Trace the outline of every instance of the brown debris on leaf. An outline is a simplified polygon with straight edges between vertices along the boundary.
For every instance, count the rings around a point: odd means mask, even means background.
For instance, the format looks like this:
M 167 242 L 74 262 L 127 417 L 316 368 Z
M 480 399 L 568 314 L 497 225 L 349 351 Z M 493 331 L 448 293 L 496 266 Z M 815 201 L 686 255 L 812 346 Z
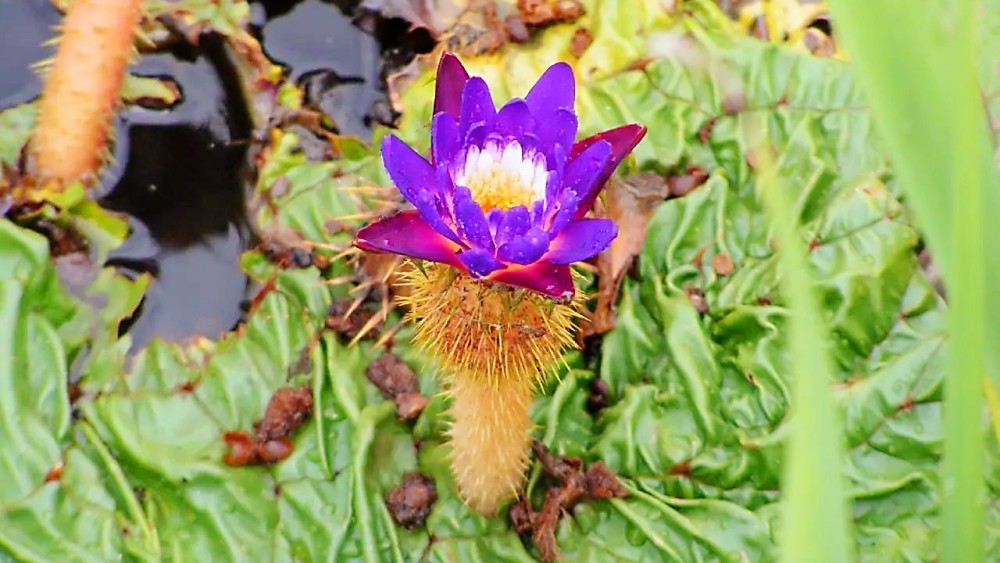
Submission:
M 528 26 L 537 27 L 559 23 L 573 22 L 584 14 L 584 7 L 579 0 L 517 0 L 517 8 L 521 19 Z
M 586 406 L 587 410 L 592 414 L 596 414 L 605 408 L 610 405 L 610 388 L 606 381 L 600 378 L 593 378 L 590 383 L 590 393 L 587 399 Z
M 274 263 L 283 269 L 298 269 L 307 268 L 314 265 L 321 267 L 323 266 L 322 260 L 317 260 L 318 257 L 310 250 L 301 246 L 287 245 L 275 240 L 272 240 L 263 242 L 259 247 L 262 254 L 270 261 Z
M 597 461 L 589 466 L 584 477 L 586 492 L 591 498 L 598 499 L 625 498 L 629 496 L 629 492 L 621 483 L 611 469 L 606 466 L 603 462 Z
M 332 302 L 328 310 L 325 321 L 325 326 L 349 339 L 354 339 L 360 335 L 363 328 L 368 325 L 377 312 L 367 305 L 352 299 L 343 299 Z M 368 336 L 378 336 L 378 328 L 373 328 L 368 331 Z
M 461 15 L 472 7 L 476 0 L 363 0 L 359 7 L 361 11 L 371 11 L 378 12 L 383 18 L 400 18 L 406 20 L 415 28 L 425 28 L 434 39 L 453 26 Z
M 576 21 L 585 12 L 582 3 L 578 0 L 518 0 L 516 4 L 494 0 L 468 0 L 469 9 L 460 16 L 454 26 L 449 29 L 443 41 L 448 49 L 461 55 L 469 56 L 490 54 L 497 51 L 509 42 L 523 43 L 529 40 L 533 30 L 556 24 Z
M 239 466 L 276 463 L 288 457 L 292 451 L 291 435 L 299 428 L 312 413 L 313 405 L 313 396 L 308 386 L 293 388 L 283 388 L 276 391 L 267 405 L 263 418 L 254 423 L 252 436 L 244 431 L 231 431 L 224 434 L 223 439 L 231 450 L 222 457 L 225 463 L 232 466 Z
M 734 271 L 734 264 L 732 258 L 727 252 L 723 251 L 713 257 L 712 262 L 712 266 L 715 272 L 720 276 L 728 276 Z
M 546 474 L 560 482 L 559 486 L 551 488 L 547 491 L 541 510 L 536 513 L 524 498 L 511 506 L 508 515 L 513 527 L 522 535 L 530 534 L 542 560 L 546 562 L 556 561 L 559 557 L 555 533 L 561 514 L 572 509 L 578 501 L 589 499 L 597 500 L 628 497 L 629 493 L 610 469 L 598 461 L 582 472 L 582 462 L 579 458 L 557 456 L 550 452 L 541 442 L 534 441 L 533 449 Z
M 420 394 L 417 376 L 409 366 L 395 355 L 390 353 L 386 353 L 375 360 L 368 366 L 366 374 L 369 381 L 379 389 L 383 397 L 394 401 L 397 406 L 397 415 L 404 421 L 414 420 L 420 414 L 428 402 L 427 398 Z
M 686 169 L 685 173 L 671 176 L 667 179 L 669 197 L 681 197 L 687 194 L 702 184 L 708 179 L 708 172 L 696 165 L 691 165 Z
M 593 36 L 589 29 L 585 27 L 579 27 L 574 33 L 571 39 L 569 49 L 572 55 L 579 58 L 593 42 Z
M 709 310 L 709 306 L 704 291 L 698 288 L 694 288 L 692 287 L 685 290 L 690 302 L 699 314 L 706 314 Z
M 87 299 L 86 290 L 100 273 L 100 266 L 93 261 L 88 240 L 61 212 L 56 206 L 43 201 L 16 201 L 19 196 L 9 197 L 10 206 L 6 211 L 7 217 L 20 226 L 38 233 L 47 239 L 51 258 L 55 266 L 59 278 L 70 293 L 79 298 Z
M 406 529 L 411 530 L 424 525 L 437 498 L 435 484 L 429 477 L 417 472 L 410 472 L 404 475 L 403 483 L 391 489 L 386 498 L 386 505 L 390 515 L 396 523 Z
M 918 262 L 920 266 L 924 271 L 928 280 L 932 285 L 937 293 L 944 298 L 948 298 L 946 292 L 940 271 L 936 263 L 931 256 L 929 249 L 925 248 L 918 253 Z

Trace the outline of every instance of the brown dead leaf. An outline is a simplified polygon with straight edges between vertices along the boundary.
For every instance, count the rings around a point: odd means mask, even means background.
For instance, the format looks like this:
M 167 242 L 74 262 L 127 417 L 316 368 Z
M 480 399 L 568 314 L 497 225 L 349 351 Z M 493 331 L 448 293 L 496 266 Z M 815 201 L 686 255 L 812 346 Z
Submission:
M 555 24 L 575 21 L 585 12 L 580 0 L 520 0 L 516 2 L 496 0 L 461 0 L 468 7 L 455 18 L 453 24 L 441 32 L 441 41 L 447 49 L 464 56 L 486 55 L 497 51 L 509 42 L 522 43 L 528 41 L 533 30 Z M 400 0 L 378 0 L 383 2 Z M 416 0 L 406 0 L 411 3 Z
M 509 521 L 516 532 L 521 535 L 530 537 L 537 524 L 537 513 L 532 510 L 530 504 L 526 498 L 522 498 L 511 504 L 508 513 Z
M 700 167 L 695 165 L 689 166 L 684 174 L 670 176 L 667 180 L 669 195 L 672 197 L 682 197 L 705 182 L 708 178 L 708 173 Z
M 609 249 L 598 256 L 597 263 L 599 274 L 598 299 L 595 312 L 579 333 L 579 342 L 590 336 L 605 333 L 612 329 L 615 323 L 614 304 L 625 273 L 642 248 L 648 223 L 656 209 L 670 194 L 669 187 L 664 177 L 656 174 L 640 174 L 621 178 L 612 178 L 607 185 L 605 216 L 615 221 L 619 228 L 619 235 L 612 243 Z
M 360 4 L 360 9 L 378 12 L 385 18 L 400 18 L 410 22 L 413 27 L 426 28 L 435 39 L 442 33 L 454 26 L 461 15 L 470 9 L 471 4 L 476 3 L 475 0 L 365 0 Z

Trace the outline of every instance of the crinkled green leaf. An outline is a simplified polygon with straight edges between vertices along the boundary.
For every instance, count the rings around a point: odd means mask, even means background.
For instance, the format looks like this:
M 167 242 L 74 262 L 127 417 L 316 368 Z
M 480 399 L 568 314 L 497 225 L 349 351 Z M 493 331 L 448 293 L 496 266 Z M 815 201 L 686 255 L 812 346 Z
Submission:
M 855 509 L 859 554 L 863 560 L 914 560 L 934 550 L 940 499 L 937 478 L 941 442 L 940 399 L 944 338 L 943 305 L 915 266 L 916 233 L 884 182 L 891 178 L 866 111 L 846 67 L 837 62 L 811 59 L 751 42 L 719 40 L 710 33 L 699 41 L 716 75 L 713 80 L 679 61 L 653 61 L 644 73 L 660 85 L 659 105 L 673 118 L 658 129 L 679 140 L 677 162 L 697 165 L 712 172 L 709 181 L 687 197 L 664 203 L 651 222 L 640 261 L 640 279 L 626 282 L 617 328 L 604 340 L 601 372 L 620 401 L 602 415 L 592 455 L 672 496 L 722 499 L 758 511 L 777 500 L 788 399 L 787 314 L 778 296 L 772 242 L 753 187 L 748 151 L 736 134 L 743 111 L 764 112 L 795 207 L 811 250 L 810 261 L 819 280 L 824 309 L 835 338 L 833 350 L 841 382 L 836 388 L 851 446 L 848 473 Z M 724 95 L 710 84 L 726 79 L 746 101 L 742 110 L 726 112 Z M 731 276 L 715 273 L 711 259 L 725 251 L 737 266 Z M 703 291 L 710 311 L 699 316 L 687 298 L 688 290 Z M 702 144 L 695 115 L 714 119 L 710 140 Z
M 17 162 L 22 148 L 26 143 L 29 137 L 36 118 L 37 109 L 35 103 L 26 103 L 0 111 L 0 163 L 12 166 Z M 0 181 L 4 177 L 0 175 Z
M 91 445 L 72 431 L 68 390 L 69 355 L 79 344 L 64 343 L 59 332 L 68 326 L 96 322 L 88 307 L 77 303 L 63 291 L 48 257 L 48 243 L 39 235 L 18 228 L 7 221 L 0 221 L 0 359 L 0 444 L 0 479 L 4 484 L 0 493 L 0 550 L 24 561 L 81 560 L 102 561 L 126 552 L 142 560 L 156 549 L 140 531 L 141 523 L 125 510 L 120 510 L 114 496 L 117 485 L 105 467 L 101 467 Z

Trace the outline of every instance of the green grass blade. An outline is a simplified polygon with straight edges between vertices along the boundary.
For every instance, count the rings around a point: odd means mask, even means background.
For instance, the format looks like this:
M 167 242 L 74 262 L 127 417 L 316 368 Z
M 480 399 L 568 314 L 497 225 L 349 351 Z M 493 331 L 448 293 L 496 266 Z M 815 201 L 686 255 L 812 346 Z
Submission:
M 887 145 L 906 196 L 944 274 L 950 297 L 951 325 L 948 372 L 945 384 L 944 428 L 942 561 L 981 561 L 983 556 L 982 377 L 988 364 L 995 379 L 1000 375 L 1000 347 L 985 353 L 986 329 L 992 342 L 1000 338 L 1000 325 L 985 326 L 985 314 L 1000 314 L 1000 293 L 984 291 L 1000 282 L 998 259 L 985 253 L 985 239 L 1000 236 L 1000 222 L 983 220 L 983 212 L 1000 207 L 1000 190 L 976 78 L 975 23 L 978 1 L 928 2 L 919 9 L 902 0 L 830 0 L 838 32 L 850 55 Z
M 944 390 L 945 403 L 943 408 L 945 440 L 942 465 L 943 481 L 943 516 L 942 561 L 970 562 L 983 560 L 984 516 L 983 494 L 985 490 L 982 470 L 984 450 L 981 422 L 983 399 L 980 379 L 984 371 L 984 311 L 985 291 L 983 257 L 985 253 L 982 213 L 967 211 L 983 209 L 982 185 L 978 163 L 979 99 L 976 76 L 975 30 L 973 17 L 976 1 L 956 2 L 955 17 L 955 59 L 952 66 L 954 94 L 952 132 L 953 149 L 952 224 L 954 263 L 951 277 L 946 279 L 950 290 L 950 348 Z
M 828 353 L 829 332 L 822 317 L 802 236 L 797 229 L 796 216 L 777 174 L 781 164 L 775 163 L 767 138 L 758 138 L 767 131 L 765 123 L 747 124 L 744 134 L 753 139 L 754 161 L 758 171 L 757 182 L 778 246 L 778 268 L 781 275 L 781 289 L 791 311 L 789 337 L 793 375 L 791 433 L 785 454 L 782 489 L 784 496 L 780 543 L 782 560 L 791 563 L 820 562 L 846 562 L 854 559 L 841 467 L 845 444 L 840 423 L 834 409 L 831 386 L 834 380 L 831 360 Z

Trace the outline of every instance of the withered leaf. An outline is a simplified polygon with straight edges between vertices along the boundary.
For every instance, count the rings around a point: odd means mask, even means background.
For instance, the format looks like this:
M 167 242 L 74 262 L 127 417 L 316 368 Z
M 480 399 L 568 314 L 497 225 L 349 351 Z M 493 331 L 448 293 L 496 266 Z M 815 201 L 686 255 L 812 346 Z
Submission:
M 599 274 L 598 299 L 594 314 L 580 332 L 580 339 L 593 335 L 603 334 L 614 327 L 614 304 L 625 273 L 641 250 L 648 224 L 655 210 L 671 193 L 666 179 L 662 175 L 648 173 L 610 179 L 606 191 L 606 202 L 605 215 L 616 222 L 619 228 L 619 234 L 608 250 L 598 256 L 597 265 Z

